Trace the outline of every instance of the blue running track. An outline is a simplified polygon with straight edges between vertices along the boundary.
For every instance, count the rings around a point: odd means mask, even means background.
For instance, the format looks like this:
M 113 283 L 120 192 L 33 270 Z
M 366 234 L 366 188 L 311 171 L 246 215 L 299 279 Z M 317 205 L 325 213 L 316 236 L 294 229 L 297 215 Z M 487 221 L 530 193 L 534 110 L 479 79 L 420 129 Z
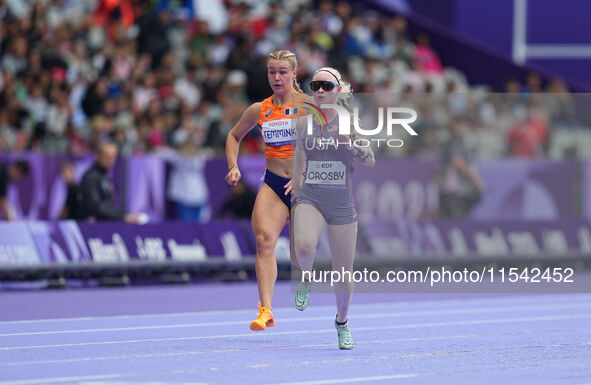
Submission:
M 504 295 L 430 294 L 355 294 L 349 320 L 356 347 L 351 351 L 339 351 L 334 326 L 335 306 L 332 294 L 312 294 L 311 306 L 302 313 L 293 308 L 293 295 L 288 282 L 277 283 L 274 308 L 276 326 L 262 332 L 251 332 L 247 326 L 256 315 L 256 287 L 255 283 L 167 286 L 0 293 L 0 385 L 15 384 L 300 384 L 559 384 L 576 385 L 591 384 L 591 294 Z

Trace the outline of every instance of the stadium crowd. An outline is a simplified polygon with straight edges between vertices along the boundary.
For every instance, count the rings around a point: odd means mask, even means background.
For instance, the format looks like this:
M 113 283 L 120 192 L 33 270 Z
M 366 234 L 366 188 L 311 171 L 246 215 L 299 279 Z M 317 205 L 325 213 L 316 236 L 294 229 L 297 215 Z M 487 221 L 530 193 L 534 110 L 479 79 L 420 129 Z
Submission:
M 429 35 L 410 36 L 405 18 L 388 16 L 366 9 L 359 10 L 347 2 L 299 0 L 279 1 L 207 1 L 207 20 L 195 19 L 182 1 L 100 0 L 0 0 L 0 151 L 37 151 L 75 155 L 87 153 L 106 138 L 114 141 L 122 155 L 155 151 L 165 147 L 180 149 L 189 143 L 197 152 L 222 153 L 227 133 L 250 102 L 262 99 L 270 94 L 266 72 L 266 55 L 274 49 L 285 48 L 296 53 L 300 66 L 297 76 L 305 91 L 312 71 L 327 65 L 340 69 L 351 82 L 356 93 L 393 94 L 403 95 L 399 103 L 413 105 L 419 109 L 424 136 L 392 155 L 435 156 L 448 134 L 446 128 L 458 124 L 467 124 L 466 136 L 472 138 L 478 157 L 515 156 L 533 157 L 546 154 L 551 130 L 557 127 L 574 127 L 578 125 L 573 101 L 564 82 L 556 78 L 543 87 L 539 75 L 531 74 L 525 84 L 510 79 L 505 90 L 509 95 L 494 94 L 489 88 L 470 86 L 460 71 L 444 67 L 435 51 L 429 46 Z M 261 153 L 262 147 L 254 130 L 243 142 L 244 153 Z

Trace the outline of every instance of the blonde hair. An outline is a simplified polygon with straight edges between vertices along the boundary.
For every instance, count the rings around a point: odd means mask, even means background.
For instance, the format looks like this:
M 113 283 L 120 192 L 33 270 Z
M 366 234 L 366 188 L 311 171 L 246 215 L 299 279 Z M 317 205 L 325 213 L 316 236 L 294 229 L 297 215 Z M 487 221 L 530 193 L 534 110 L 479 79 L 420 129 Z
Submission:
M 277 50 L 272 52 L 268 55 L 267 64 L 271 60 L 287 60 L 290 64 L 293 70 L 298 70 L 296 55 L 292 52 L 288 50 Z M 295 91 L 299 93 L 303 93 L 295 77 L 292 86 Z
M 322 67 L 314 72 L 312 79 L 320 72 L 327 72 L 331 74 L 338 82 L 341 88 L 341 90 L 337 98 L 337 103 L 346 106 L 349 104 L 349 100 L 352 96 L 352 91 L 350 83 L 343 80 L 341 75 L 339 71 L 331 67 Z

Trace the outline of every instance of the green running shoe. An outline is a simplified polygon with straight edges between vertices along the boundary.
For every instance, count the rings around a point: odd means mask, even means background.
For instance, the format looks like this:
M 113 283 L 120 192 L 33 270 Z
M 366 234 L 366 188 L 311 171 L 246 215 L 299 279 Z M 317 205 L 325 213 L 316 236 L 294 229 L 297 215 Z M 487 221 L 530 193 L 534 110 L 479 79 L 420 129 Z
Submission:
M 295 296 L 295 305 L 296 309 L 302 311 L 306 309 L 309 303 L 310 299 L 311 283 L 309 282 L 300 282 L 300 283 Z
M 339 349 L 345 350 L 349 350 L 353 349 L 354 345 L 350 330 L 349 331 L 348 323 L 342 324 L 338 324 L 335 318 L 335 327 L 337 330 L 339 342 Z

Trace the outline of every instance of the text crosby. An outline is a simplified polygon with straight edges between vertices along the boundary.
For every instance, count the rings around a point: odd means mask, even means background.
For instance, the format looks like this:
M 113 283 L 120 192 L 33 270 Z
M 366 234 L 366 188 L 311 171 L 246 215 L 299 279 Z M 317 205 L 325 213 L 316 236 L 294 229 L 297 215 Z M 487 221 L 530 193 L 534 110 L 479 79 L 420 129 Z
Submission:
M 343 180 L 345 177 L 345 172 L 343 171 L 340 172 L 338 171 L 327 172 L 323 171 L 309 171 L 307 176 L 309 181 L 316 180 L 328 181 L 337 180 Z

